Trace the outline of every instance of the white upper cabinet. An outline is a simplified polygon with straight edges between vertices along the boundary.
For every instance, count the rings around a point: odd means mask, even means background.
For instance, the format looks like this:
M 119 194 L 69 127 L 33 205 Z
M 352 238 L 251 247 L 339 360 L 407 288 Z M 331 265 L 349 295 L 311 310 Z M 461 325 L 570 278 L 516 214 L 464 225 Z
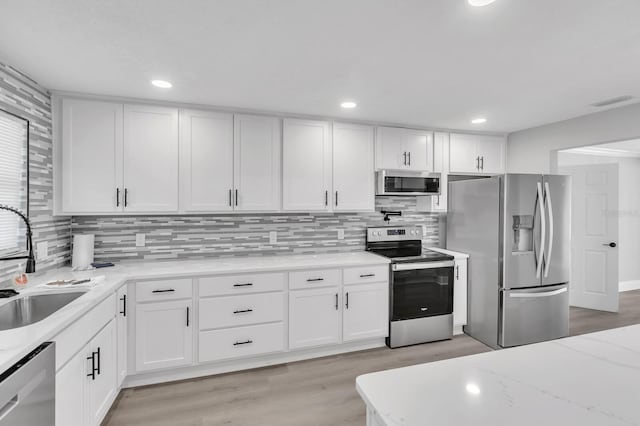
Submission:
M 123 142 L 123 108 L 122 104 L 77 99 L 62 99 L 62 165 L 61 169 L 62 179 L 62 211 L 66 213 L 112 213 L 121 211 L 123 204 L 122 162 Z
M 178 109 L 172 108 L 143 105 L 124 105 L 124 152 L 125 212 L 178 212 L 178 207 Z
M 279 118 L 235 114 L 234 121 L 234 209 L 246 211 L 276 211 L 280 209 L 281 203 L 281 123 Z
M 283 127 L 283 210 L 296 211 L 329 211 L 332 202 L 331 161 L 331 137 L 328 123 L 323 121 L 284 119 Z
M 375 198 L 374 163 L 374 133 L 372 127 L 351 124 L 333 123 L 333 210 L 340 211 L 373 211 Z
M 504 173 L 505 168 L 504 161 L 505 141 L 503 137 L 482 135 L 460 134 L 451 133 L 450 138 L 450 148 L 449 157 L 450 173 L 457 173 L 490 174 L 497 174 Z
M 376 142 L 376 169 L 392 169 L 409 170 L 427 172 L 433 171 L 433 133 L 426 131 L 400 128 L 386 127 L 377 127 Z
M 228 211 L 233 209 L 234 142 L 233 131 L 233 115 L 206 111 L 180 110 L 180 206 L 182 211 L 191 212 Z

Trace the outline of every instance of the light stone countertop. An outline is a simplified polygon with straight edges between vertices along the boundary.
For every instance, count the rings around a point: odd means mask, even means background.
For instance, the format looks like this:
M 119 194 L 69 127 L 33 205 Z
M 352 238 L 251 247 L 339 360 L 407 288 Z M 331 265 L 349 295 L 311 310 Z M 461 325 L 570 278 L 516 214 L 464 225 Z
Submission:
M 631 326 L 525 346 L 363 375 L 356 378 L 357 390 L 368 406 L 376 411 L 383 425 L 440 426 L 480 425 L 505 426 L 575 425 L 588 426 L 640 425 L 640 325 Z
M 68 267 L 49 270 L 42 274 L 34 274 L 26 288 L 20 291 L 22 296 L 54 292 L 63 292 L 86 291 L 84 294 L 40 322 L 15 329 L 0 331 L 0 372 L 4 371 L 42 343 L 51 339 L 114 292 L 127 281 L 224 274 L 239 274 L 261 272 L 303 270 L 322 268 L 346 268 L 354 266 L 379 265 L 389 263 L 389 259 L 367 252 L 309 255 L 289 255 L 224 258 L 197 260 L 138 262 L 123 263 L 112 267 L 88 271 L 75 272 Z M 105 280 L 89 288 L 82 285 L 75 288 L 58 289 L 42 288 L 46 282 L 62 279 L 79 279 L 104 276 Z M 14 299 L 0 299 L 0 307 Z

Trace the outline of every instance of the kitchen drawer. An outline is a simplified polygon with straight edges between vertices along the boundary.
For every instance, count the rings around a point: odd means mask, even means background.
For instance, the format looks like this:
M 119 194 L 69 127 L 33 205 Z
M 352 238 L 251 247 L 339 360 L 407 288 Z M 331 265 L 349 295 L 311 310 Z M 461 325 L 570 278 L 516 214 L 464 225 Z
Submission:
M 318 269 L 320 270 L 297 271 L 289 273 L 289 289 L 299 289 L 314 288 L 340 285 L 342 280 L 342 270 L 338 269 Z
M 250 293 L 276 291 L 282 291 L 285 287 L 286 277 L 286 273 L 264 273 L 262 274 L 230 275 L 223 276 L 205 277 L 199 279 L 199 295 L 203 297 L 209 296 L 228 295 Z
M 71 357 L 88 343 L 115 315 L 116 304 L 115 295 L 112 294 L 83 316 L 78 319 L 51 340 L 56 341 L 56 370 L 60 369 Z
M 136 302 L 147 302 L 171 300 L 186 299 L 192 297 L 192 279 L 175 279 L 151 281 L 137 282 L 135 286 L 136 296 Z
M 199 326 L 200 330 L 229 327 L 242 326 L 269 322 L 282 321 L 284 316 L 284 293 L 278 291 L 277 293 L 257 294 L 209 298 L 200 299 L 199 304 Z
M 199 362 L 205 362 L 244 357 L 249 356 L 283 351 L 284 347 L 284 327 L 282 323 L 275 323 L 209 331 L 204 331 L 199 333 Z
M 387 282 L 389 279 L 390 269 L 388 264 L 383 265 L 365 266 L 344 269 L 344 285 L 379 282 Z

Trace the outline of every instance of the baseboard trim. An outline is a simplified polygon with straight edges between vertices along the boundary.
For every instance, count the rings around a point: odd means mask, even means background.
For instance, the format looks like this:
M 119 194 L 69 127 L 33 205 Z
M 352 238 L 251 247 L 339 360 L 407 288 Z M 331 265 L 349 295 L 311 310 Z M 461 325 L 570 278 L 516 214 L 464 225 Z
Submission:
M 627 281 L 623 281 L 619 282 L 619 292 L 623 292 L 635 290 L 640 290 L 640 280 L 631 280 Z
M 127 376 L 121 388 L 129 388 L 189 379 L 206 376 L 264 367 L 345 353 L 376 348 L 385 346 L 385 339 L 376 338 L 358 342 L 345 343 L 327 347 L 307 349 L 240 359 L 210 363 L 180 368 L 170 369 Z

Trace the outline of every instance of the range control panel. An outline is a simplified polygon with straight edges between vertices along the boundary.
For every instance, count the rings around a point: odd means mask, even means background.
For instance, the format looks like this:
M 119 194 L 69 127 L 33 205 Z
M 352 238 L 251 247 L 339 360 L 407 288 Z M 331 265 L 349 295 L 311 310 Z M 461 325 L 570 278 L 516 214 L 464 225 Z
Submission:
M 395 226 L 391 227 L 375 227 L 367 228 L 367 241 L 371 242 L 382 241 L 394 241 L 417 240 L 421 240 L 423 236 L 423 230 L 421 226 L 404 226 L 400 227 Z

